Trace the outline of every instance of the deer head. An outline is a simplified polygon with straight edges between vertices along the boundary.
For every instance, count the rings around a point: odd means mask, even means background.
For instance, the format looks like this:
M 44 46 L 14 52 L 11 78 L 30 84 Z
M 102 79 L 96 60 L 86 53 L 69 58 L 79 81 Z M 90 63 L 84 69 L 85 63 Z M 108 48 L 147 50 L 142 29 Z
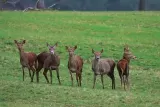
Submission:
M 135 56 L 130 52 L 129 47 L 128 45 L 125 45 L 124 50 L 123 58 L 124 58 L 128 60 L 132 59 L 136 59 L 136 56 Z
M 47 43 L 47 47 L 49 48 L 49 52 L 52 54 L 56 53 L 55 52 L 55 48 L 58 46 L 58 42 L 56 43 L 52 46 Z
M 73 56 L 74 54 L 74 52 L 77 48 L 77 46 L 71 47 L 65 46 L 67 51 L 68 51 L 70 56 Z
M 19 51 L 23 50 L 23 44 L 25 44 L 26 40 L 24 40 L 20 42 L 19 42 L 16 40 L 14 40 L 15 43 Z
M 95 52 L 92 48 L 92 52 L 94 55 L 96 60 L 99 60 L 101 56 L 101 53 L 103 53 L 103 49 L 99 52 Z

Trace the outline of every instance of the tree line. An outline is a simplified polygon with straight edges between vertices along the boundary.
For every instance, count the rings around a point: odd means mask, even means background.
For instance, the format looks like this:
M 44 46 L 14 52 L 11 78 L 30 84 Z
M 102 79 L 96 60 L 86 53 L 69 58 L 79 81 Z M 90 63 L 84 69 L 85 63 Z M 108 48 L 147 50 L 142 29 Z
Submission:
M 160 10 L 160 0 L 0 0 L 0 9 L 3 10 L 24 10 L 28 8 L 33 9 L 48 9 L 63 10 L 88 11 L 127 11 L 144 10 Z

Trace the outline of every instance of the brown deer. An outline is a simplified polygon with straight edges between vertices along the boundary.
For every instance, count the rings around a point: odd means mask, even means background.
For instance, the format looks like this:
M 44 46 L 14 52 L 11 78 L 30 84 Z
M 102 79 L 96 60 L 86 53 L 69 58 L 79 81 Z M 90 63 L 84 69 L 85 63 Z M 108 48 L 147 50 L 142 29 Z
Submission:
M 39 73 L 42 68 L 44 68 L 44 70 L 43 75 L 44 75 L 47 82 L 48 84 L 49 82 L 47 75 L 48 69 L 50 72 L 50 80 L 52 85 L 52 70 L 56 70 L 57 76 L 57 77 L 59 84 L 61 84 L 59 76 L 59 72 L 60 58 L 55 52 L 55 48 L 57 47 L 58 43 L 55 43 L 55 45 L 51 46 L 47 43 L 47 47 L 49 48 L 49 52 L 43 52 L 41 53 L 37 56 L 38 64 L 36 75 L 37 75 L 37 82 L 39 82 Z
M 118 61 L 117 66 L 117 70 L 118 70 L 121 81 L 121 86 L 122 88 L 122 83 L 124 83 L 124 90 L 126 90 L 125 85 L 126 83 L 128 88 L 129 88 L 129 83 L 128 79 L 129 75 L 129 64 L 131 59 L 136 59 L 136 55 L 135 57 L 130 51 L 128 46 L 127 45 L 124 47 L 124 51 L 123 58 L 122 59 Z
M 111 59 L 107 58 L 103 59 L 100 58 L 102 53 L 103 53 L 103 49 L 99 52 L 95 52 L 92 48 L 92 53 L 93 53 L 95 57 L 94 58 L 92 61 L 92 69 L 94 73 L 94 75 L 93 88 L 95 87 L 96 77 L 97 75 L 101 75 L 101 80 L 103 88 L 104 90 L 103 75 L 107 74 L 111 79 L 112 81 L 112 89 L 115 89 L 115 79 L 114 74 L 115 62 Z
M 31 76 L 31 74 L 30 70 L 34 71 L 33 72 L 33 74 L 36 70 L 36 66 L 37 62 L 36 64 L 37 56 L 35 53 L 31 52 L 24 52 L 23 45 L 24 45 L 26 41 L 24 40 L 21 42 L 16 41 L 18 40 L 14 40 L 15 44 L 16 44 L 19 51 L 20 59 L 20 63 L 22 67 L 23 75 L 23 82 L 24 80 L 24 68 L 27 67 L 29 71 L 29 75 L 31 79 L 31 82 L 33 82 L 33 76 Z
M 72 84 L 73 87 L 73 80 L 72 73 L 76 73 L 76 78 L 78 87 L 79 86 L 81 86 L 82 74 L 83 63 L 83 59 L 79 56 L 74 54 L 74 52 L 77 48 L 77 46 L 71 47 L 66 46 L 66 49 L 69 53 L 68 68 L 70 73 Z

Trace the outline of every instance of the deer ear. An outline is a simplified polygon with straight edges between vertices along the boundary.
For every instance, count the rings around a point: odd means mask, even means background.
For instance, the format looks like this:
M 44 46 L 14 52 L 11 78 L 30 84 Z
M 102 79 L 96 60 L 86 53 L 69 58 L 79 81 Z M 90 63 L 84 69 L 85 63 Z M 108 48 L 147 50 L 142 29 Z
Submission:
M 102 48 L 101 53 L 103 53 L 103 49 Z
M 65 46 L 66 50 L 68 50 L 68 46 Z
M 26 42 L 26 40 L 23 40 L 22 43 L 25 44 Z
M 128 49 L 129 49 L 128 43 L 127 45 L 126 43 L 124 47 Z
M 92 48 L 92 53 L 94 53 L 95 52 Z
M 14 41 L 17 45 L 17 40 L 15 40 Z
M 76 49 L 77 49 L 77 45 L 73 48 Z
M 56 42 L 54 46 L 58 46 L 58 42 Z
M 49 47 L 49 45 L 50 44 L 46 43 L 47 47 Z

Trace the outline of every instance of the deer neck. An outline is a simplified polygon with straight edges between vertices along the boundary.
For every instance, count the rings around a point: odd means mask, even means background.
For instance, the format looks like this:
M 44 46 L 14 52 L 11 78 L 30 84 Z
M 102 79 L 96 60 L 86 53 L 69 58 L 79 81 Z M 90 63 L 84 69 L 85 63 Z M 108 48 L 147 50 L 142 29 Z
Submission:
M 19 52 L 20 58 L 20 62 L 23 67 L 27 67 L 28 65 L 28 59 L 26 54 L 23 49 L 20 49 Z
M 25 57 L 25 53 L 23 49 L 19 49 L 19 54 L 21 59 L 24 59 Z
M 55 54 L 51 54 L 50 53 L 51 59 L 55 59 Z
M 96 60 L 98 59 L 94 59 L 92 65 L 92 67 L 96 72 L 99 68 L 98 64 L 100 61 L 100 59 Z
M 75 55 L 69 55 L 69 62 L 71 63 L 75 63 L 75 56 L 77 55 L 73 54 Z

